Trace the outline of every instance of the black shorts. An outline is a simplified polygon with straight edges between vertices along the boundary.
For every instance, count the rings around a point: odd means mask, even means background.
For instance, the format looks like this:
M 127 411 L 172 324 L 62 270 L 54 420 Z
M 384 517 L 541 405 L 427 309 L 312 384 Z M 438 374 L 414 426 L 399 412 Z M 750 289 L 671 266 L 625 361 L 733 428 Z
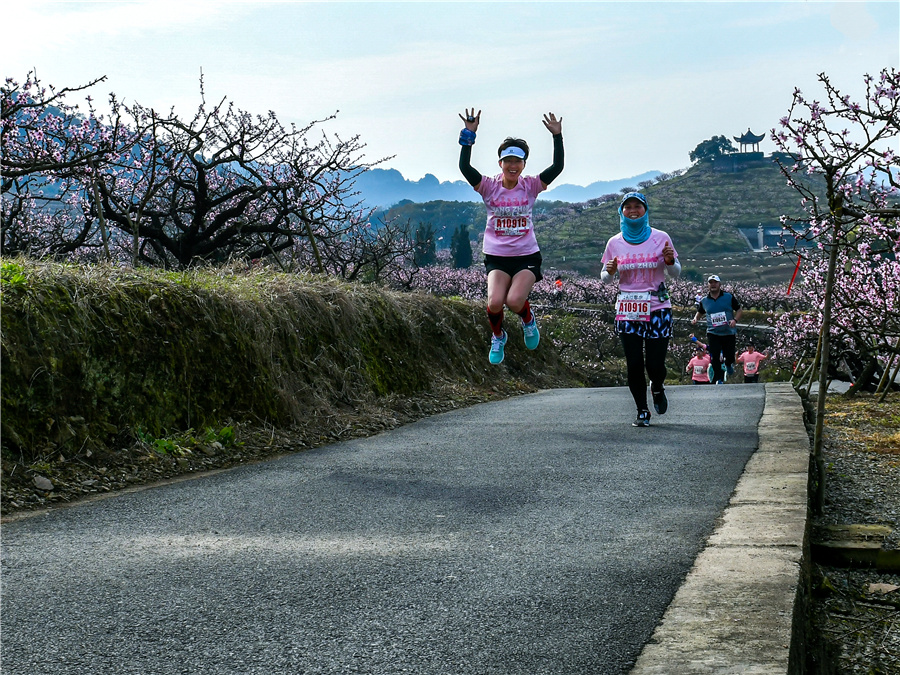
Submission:
M 513 277 L 519 272 L 525 270 L 531 271 L 535 275 L 536 281 L 540 281 L 543 277 L 541 271 L 542 257 L 540 251 L 532 254 L 521 256 L 500 256 L 485 254 L 485 258 L 484 262 L 487 274 L 494 270 L 499 270 Z

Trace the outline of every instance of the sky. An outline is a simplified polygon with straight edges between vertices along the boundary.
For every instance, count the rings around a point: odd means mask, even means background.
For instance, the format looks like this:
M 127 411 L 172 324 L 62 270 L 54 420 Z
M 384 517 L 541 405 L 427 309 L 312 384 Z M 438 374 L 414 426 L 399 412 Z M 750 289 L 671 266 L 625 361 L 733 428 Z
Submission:
M 71 88 L 105 75 L 108 79 L 88 91 L 96 101 L 114 91 L 119 99 L 191 117 L 199 105 L 201 71 L 208 101 L 226 97 L 241 109 L 260 115 L 272 110 L 283 123 L 302 125 L 337 114 L 318 128 L 329 136 L 361 137 L 366 159 L 416 181 L 428 173 L 443 181 L 463 180 L 458 170 L 459 113 L 473 107 L 483 112 L 471 163 L 484 174 L 494 172 L 497 146 L 509 135 L 526 139 L 533 150 L 527 168 L 537 173 L 551 164 L 552 141 L 541 120 L 548 111 L 562 117 L 567 163 L 559 182 L 579 185 L 689 167 L 689 152 L 710 137 L 768 133 L 788 111 L 795 87 L 811 98 L 821 98 L 820 72 L 857 98 L 863 93 L 863 76 L 898 66 L 900 59 L 900 2 L 882 2 L 526 2 L 209 2 L 196 0 L 115 2 L 27 2 L 6 3 L 0 53 L 4 76 L 20 82 L 34 69 L 44 84 Z M 759 149 L 771 153 L 775 144 L 766 139 Z

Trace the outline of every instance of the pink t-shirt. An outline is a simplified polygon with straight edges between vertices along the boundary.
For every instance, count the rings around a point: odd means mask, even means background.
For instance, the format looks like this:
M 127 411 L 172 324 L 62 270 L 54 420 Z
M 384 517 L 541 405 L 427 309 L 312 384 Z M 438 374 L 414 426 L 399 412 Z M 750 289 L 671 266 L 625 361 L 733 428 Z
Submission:
M 744 365 L 744 373 L 747 375 L 754 375 L 758 374 L 759 362 L 768 357 L 766 355 L 758 351 L 754 351 L 753 353 L 745 352 L 739 355 L 736 360 Z
M 709 382 L 708 369 L 711 362 L 711 357 L 707 354 L 700 357 L 694 357 L 688 362 L 687 372 L 691 372 L 693 381 L 702 382 Z
M 647 240 L 640 244 L 630 244 L 625 241 L 621 232 L 608 240 L 600 263 L 604 269 L 606 263 L 614 258 L 618 259 L 619 292 L 639 292 L 656 291 L 665 278 L 666 264 L 662 254 L 663 247 L 667 241 L 671 244 L 671 239 L 667 233 L 651 227 L 651 233 Z M 669 300 L 660 302 L 656 296 L 651 296 L 650 311 L 672 307 Z
M 539 176 L 520 176 L 516 187 L 507 190 L 502 184 L 502 173 L 492 178 L 484 176 L 476 190 L 483 198 L 487 212 L 487 221 L 482 251 L 486 254 L 501 256 L 518 256 L 536 253 L 539 249 L 534 232 L 532 209 L 537 195 L 545 189 Z

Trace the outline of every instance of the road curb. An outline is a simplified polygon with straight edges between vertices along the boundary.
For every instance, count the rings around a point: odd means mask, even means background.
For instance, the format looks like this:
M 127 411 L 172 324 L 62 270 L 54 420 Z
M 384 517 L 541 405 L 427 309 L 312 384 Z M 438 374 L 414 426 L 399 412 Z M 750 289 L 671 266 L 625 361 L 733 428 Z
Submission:
M 789 383 L 766 383 L 766 403 L 758 426 L 759 447 L 749 461 L 719 522 L 638 659 L 630 675 L 763 675 L 800 673 L 804 659 L 805 613 L 809 555 L 808 516 L 809 438 L 803 423 L 803 407 L 799 396 Z

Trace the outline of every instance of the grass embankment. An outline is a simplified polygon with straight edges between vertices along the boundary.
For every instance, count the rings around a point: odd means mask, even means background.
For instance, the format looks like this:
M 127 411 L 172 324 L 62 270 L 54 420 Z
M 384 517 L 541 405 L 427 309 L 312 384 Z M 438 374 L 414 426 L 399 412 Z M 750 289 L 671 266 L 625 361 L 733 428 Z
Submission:
M 173 273 L 156 270 L 125 270 L 105 266 L 75 267 L 17 259 L 2 261 L 2 452 L 4 485 L 18 472 L 18 478 L 62 477 L 71 463 L 114 464 L 117 455 L 141 447 L 150 454 L 185 457 L 203 449 L 237 446 L 250 428 L 282 432 L 318 428 L 323 442 L 337 437 L 368 411 L 402 409 L 409 420 L 419 402 L 457 396 L 468 400 L 555 386 L 579 386 L 578 376 L 564 364 L 549 338 L 534 353 L 524 349 L 519 321 L 506 321 L 510 336 L 505 363 L 498 367 L 488 365 L 487 319 L 480 303 L 384 291 L 373 286 L 344 284 L 328 278 L 259 271 L 209 270 Z M 301 446 L 317 443 L 307 436 Z

